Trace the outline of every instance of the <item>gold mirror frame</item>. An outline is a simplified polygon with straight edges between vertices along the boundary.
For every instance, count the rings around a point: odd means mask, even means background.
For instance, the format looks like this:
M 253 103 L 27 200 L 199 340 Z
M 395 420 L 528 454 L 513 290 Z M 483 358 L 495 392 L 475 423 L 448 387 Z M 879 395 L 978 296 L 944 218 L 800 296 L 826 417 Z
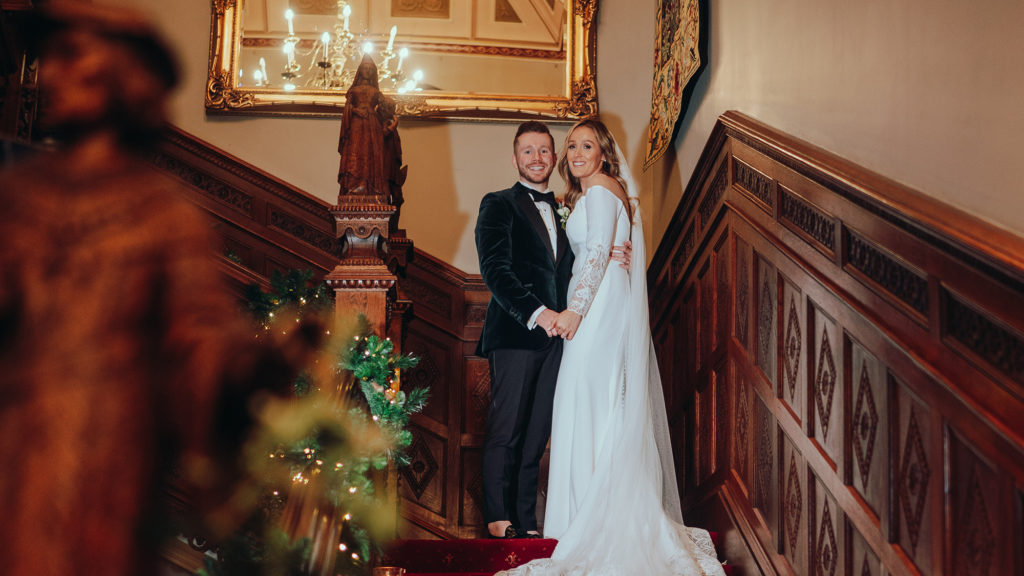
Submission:
M 408 94 L 388 93 L 396 103 L 397 113 L 404 117 L 460 119 L 465 120 L 519 120 L 528 118 L 569 122 L 598 114 L 596 83 L 596 16 L 598 0 L 567 0 L 566 93 L 564 97 L 452 93 Z M 340 116 L 345 104 L 345 94 L 327 90 L 304 89 L 287 92 L 268 88 L 241 88 L 237 86 L 239 56 L 241 45 L 241 0 L 212 0 L 212 19 L 208 81 L 205 105 L 209 114 L 244 114 L 321 117 Z

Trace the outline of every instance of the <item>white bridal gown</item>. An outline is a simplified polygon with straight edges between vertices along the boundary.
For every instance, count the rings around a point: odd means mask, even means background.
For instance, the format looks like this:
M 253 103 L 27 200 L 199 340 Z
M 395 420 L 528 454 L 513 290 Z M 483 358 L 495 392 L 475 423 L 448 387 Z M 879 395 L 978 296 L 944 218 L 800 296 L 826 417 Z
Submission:
M 608 189 L 594 185 L 578 200 L 566 223 L 566 231 L 576 258 L 569 290 L 569 308 L 585 314 L 574 339 L 565 343 L 555 394 L 544 536 L 559 541 L 550 559 L 537 560 L 502 574 L 522 576 L 724 575 L 707 532 L 682 525 L 659 377 L 654 361 L 646 303 L 645 256 L 638 215 L 632 227 L 624 203 Z M 635 228 L 631 271 L 609 261 L 610 248 L 629 239 Z

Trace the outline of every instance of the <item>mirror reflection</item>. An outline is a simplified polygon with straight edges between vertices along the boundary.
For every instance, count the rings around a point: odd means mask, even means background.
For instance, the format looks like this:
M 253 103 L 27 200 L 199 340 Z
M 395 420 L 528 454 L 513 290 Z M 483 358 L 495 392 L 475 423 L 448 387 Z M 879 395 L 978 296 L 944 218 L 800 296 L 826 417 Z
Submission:
M 482 120 L 540 118 L 550 121 L 572 121 L 598 113 L 594 61 L 596 53 L 596 0 L 213 0 L 209 74 L 205 109 L 212 114 L 340 115 L 345 103 L 345 93 L 365 52 L 371 55 L 379 71 L 379 87 L 393 98 L 399 116 Z
M 567 24 L 565 0 L 246 0 L 242 3 L 241 32 L 237 86 L 287 90 L 346 90 L 364 53 L 371 54 L 377 64 L 381 90 L 398 94 L 422 92 L 546 96 L 564 96 L 566 92 L 566 58 Z

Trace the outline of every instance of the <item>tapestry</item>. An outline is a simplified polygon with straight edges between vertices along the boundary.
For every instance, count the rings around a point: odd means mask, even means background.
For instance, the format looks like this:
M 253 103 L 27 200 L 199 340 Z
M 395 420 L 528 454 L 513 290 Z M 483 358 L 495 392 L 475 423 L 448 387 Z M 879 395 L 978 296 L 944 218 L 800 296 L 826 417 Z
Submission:
M 700 0 L 659 0 L 656 28 L 653 87 L 650 125 L 646 157 L 643 167 L 645 170 L 660 158 L 671 143 L 676 123 L 685 110 L 688 85 L 702 65 L 702 57 L 700 43 Z

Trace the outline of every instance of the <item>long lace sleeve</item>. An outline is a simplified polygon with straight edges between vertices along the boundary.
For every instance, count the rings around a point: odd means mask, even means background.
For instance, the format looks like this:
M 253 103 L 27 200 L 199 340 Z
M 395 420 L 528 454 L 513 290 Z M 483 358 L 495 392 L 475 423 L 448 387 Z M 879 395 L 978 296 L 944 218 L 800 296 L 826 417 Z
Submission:
M 614 238 L 616 225 L 617 211 L 623 208 L 622 202 L 609 190 L 600 186 L 593 186 L 587 192 L 585 198 L 586 205 L 587 231 L 585 262 L 578 275 L 578 279 L 569 300 L 568 309 L 585 317 L 598 291 L 610 259 L 610 251 Z

